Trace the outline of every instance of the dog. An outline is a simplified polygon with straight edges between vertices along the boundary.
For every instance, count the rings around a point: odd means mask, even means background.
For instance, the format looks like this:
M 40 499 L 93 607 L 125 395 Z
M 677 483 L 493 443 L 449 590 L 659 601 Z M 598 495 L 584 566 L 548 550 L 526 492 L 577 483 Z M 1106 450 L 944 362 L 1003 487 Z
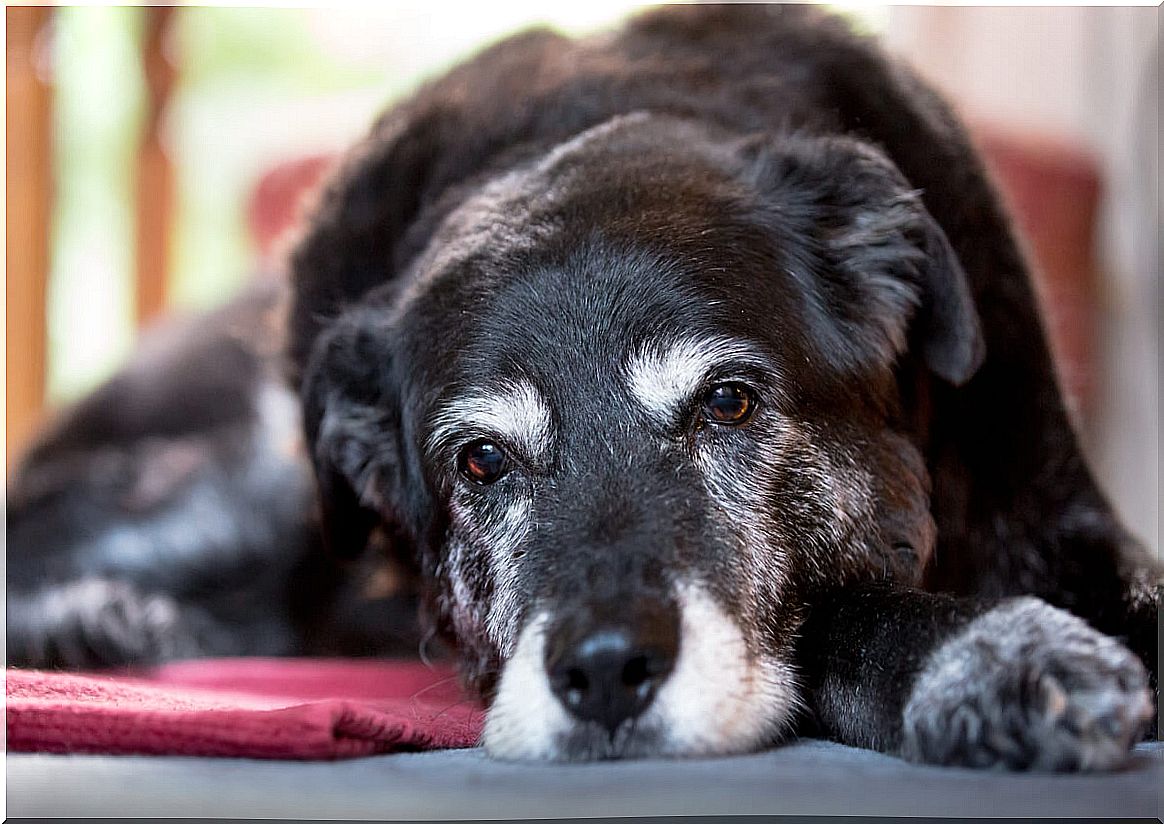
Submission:
M 617 31 L 575 41 L 538 29 L 488 48 L 385 113 L 322 188 L 290 255 L 291 293 L 282 319 L 277 286 L 249 297 L 139 360 L 49 430 L 15 478 L 10 505 L 9 653 L 23 663 L 77 666 L 203 654 L 337 652 L 372 655 L 437 638 L 456 651 L 465 683 L 489 705 L 482 743 L 495 758 L 563 760 L 743 753 L 809 733 L 931 764 L 1049 770 L 1103 770 L 1118 767 L 1154 718 L 1161 567 L 1119 524 L 1084 463 L 1059 392 L 1024 258 L 964 129 L 933 90 L 837 19 L 804 7 L 691 6 L 648 11 Z M 367 599 L 359 564 L 387 555 L 396 595 Z M 403 629 L 413 593 L 420 603 L 422 635 Z

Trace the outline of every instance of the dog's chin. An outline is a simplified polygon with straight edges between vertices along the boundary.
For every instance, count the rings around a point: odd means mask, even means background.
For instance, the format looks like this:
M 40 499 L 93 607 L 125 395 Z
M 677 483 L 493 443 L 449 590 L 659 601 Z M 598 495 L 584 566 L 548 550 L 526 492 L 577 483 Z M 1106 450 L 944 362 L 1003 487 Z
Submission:
M 513 654 L 505 665 L 496 697 L 486 720 L 483 743 L 491 757 L 508 760 L 583 761 L 612 758 L 709 756 L 748 752 L 776 743 L 790 724 L 799 699 L 792 666 L 777 657 L 751 654 L 739 627 L 702 587 L 688 585 L 678 593 L 681 610 L 681 642 L 674 670 L 644 714 L 623 724 L 613 734 L 597 725 L 572 718 L 551 691 L 544 665 L 544 635 L 550 616 L 542 612 L 530 620 L 520 634 Z

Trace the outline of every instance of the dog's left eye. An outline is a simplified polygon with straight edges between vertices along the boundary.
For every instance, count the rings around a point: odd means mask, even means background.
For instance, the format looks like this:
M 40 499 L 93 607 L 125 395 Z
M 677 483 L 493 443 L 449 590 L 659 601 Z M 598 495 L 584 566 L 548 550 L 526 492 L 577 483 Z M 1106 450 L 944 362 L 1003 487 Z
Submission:
M 755 406 L 755 397 L 748 388 L 739 383 L 725 383 L 712 386 L 704 396 L 702 409 L 705 419 L 713 423 L 724 425 L 740 425 L 750 418 Z
M 460 454 L 458 464 L 461 474 L 470 481 L 480 484 L 490 484 L 499 479 L 505 472 L 508 462 L 506 454 L 496 443 L 486 440 L 478 440 L 467 445 Z

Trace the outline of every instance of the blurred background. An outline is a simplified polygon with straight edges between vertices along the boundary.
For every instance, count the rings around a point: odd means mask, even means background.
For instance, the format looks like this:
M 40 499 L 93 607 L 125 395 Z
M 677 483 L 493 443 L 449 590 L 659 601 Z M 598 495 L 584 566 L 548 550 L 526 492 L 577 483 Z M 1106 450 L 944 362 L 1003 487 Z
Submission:
M 258 271 L 279 269 L 280 239 L 294 222 L 298 200 L 383 107 L 470 52 L 523 26 L 542 22 L 578 34 L 615 24 L 638 5 L 618 0 L 553 5 L 538 1 L 445 5 L 410 0 L 357 10 L 189 7 L 7 7 L 6 15 L 7 80 L 6 455 L 10 467 L 41 419 L 106 378 L 128 355 L 140 330 L 164 316 L 219 305 Z M 944 7 L 840 5 L 834 7 L 911 62 L 950 97 L 968 121 L 1013 212 L 1035 265 L 1057 362 L 1075 420 L 1100 479 L 1131 528 L 1159 554 L 1159 331 L 1161 326 L 1159 184 L 1159 8 Z

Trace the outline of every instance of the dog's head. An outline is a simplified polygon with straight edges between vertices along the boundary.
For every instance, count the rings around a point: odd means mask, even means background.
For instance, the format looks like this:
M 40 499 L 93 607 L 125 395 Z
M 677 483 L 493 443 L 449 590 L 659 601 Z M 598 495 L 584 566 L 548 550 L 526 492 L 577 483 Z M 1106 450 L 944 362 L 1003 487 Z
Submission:
M 794 639 L 806 604 L 830 586 L 876 575 L 915 580 L 934 542 L 925 464 L 900 408 L 902 374 L 923 369 L 955 384 L 969 378 L 981 358 L 980 333 L 963 274 L 944 235 L 894 166 L 874 148 L 852 139 L 795 134 L 739 139 L 684 120 L 639 114 L 614 119 L 475 187 L 436 211 L 401 275 L 338 316 L 315 341 L 303 380 L 307 429 L 320 482 L 326 529 L 334 545 L 359 548 L 368 528 L 387 521 L 416 553 L 435 620 L 456 639 L 468 679 L 491 701 L 484 744 L 503 757 L 575 758 L 744 751 L 770 742 L 787 726 L 799 701 Z

